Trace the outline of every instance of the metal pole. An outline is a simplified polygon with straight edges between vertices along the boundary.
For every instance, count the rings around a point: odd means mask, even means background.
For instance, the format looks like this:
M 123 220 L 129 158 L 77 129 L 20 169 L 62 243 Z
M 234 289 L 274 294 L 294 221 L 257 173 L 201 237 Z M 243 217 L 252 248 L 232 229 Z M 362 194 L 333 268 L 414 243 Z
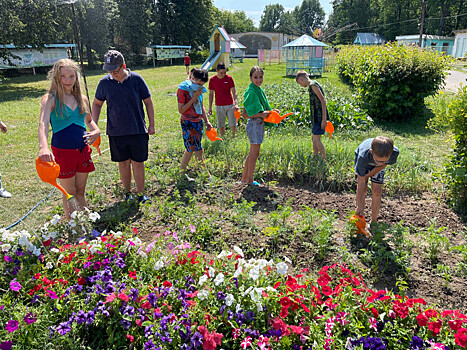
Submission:
M 89 95 L 84 67 L 83 60 L 83 54 L 79 39 L 78 32 L 76 17 L 74 7 L 74 1 L 70 2 L 72 14 L 72 19 L 74 32 L 75 40 L 77 47 L 79 58 L 82 73 L 85 87 L 86 95 L 88 99 L 89 109 L 91 112 L 91 105 Z
M 420 32 L 419 43 L 419 47 L 422 48 L 422 44 L 424 27 L 425 14 L 426 4 L 425 0 L 423 0 L 422 3 L 422 11 L 420 23 Z

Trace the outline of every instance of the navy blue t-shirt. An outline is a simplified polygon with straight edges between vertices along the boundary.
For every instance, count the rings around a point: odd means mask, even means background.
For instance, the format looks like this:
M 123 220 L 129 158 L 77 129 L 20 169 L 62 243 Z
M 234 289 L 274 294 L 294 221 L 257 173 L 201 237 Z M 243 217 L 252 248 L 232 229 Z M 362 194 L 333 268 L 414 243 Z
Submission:
M 109 74 L 102 78 L 99 83 L 96 91 L 95 98 L 100 101 L 107 101 L 107 135 L 112 136 L 134 135 L 147 133 L 143 104 L 142 100 L 151 96 L 149 89 L 143 78 L 139 74 L 129 71 L 129 76 L 121 83 L 114 79 Z
M 354 165 L 355 173 L 362 177 L 369 173 L 374 167 L 379 166 L 374 160 L 372 155 L 370 151 L 372 142 L 374 138 L 369 138 L 362 142 L 355 151 L 355 161 Z M 390 165 L 396 163 L 399 153 L 398 147 L 394 146 L 393 151 L 389 159 L 385 164 Z

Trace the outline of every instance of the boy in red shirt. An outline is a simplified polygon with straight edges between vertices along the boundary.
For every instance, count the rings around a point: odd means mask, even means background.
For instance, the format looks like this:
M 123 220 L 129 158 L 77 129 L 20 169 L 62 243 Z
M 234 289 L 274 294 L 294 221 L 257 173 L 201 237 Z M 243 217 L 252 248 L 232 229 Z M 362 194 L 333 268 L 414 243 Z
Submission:
M 234 113 L 238 107 L 237 102 L 237 97 L 234 80 L 231 76 L 226 74 L 226 68 L 225 64 L 221 62 L 217 66 L 216 70 L 217 74 L 209 79 L 209 88 L 210 92 L 209 97 L 209 109 L 208 114 L 212 116 L 212 105 L 215 94 L 215 101 L 217 121 L 217 125 L 221 138 L 225 133 L 226 116 L 228 119 L 228 123 L 232 130 L 232 138 L 235 138 L 236 128 L 236 119 Z
M 189 72 L 189 67 L 191 63 L 191 58 L 189 56 L 188 52 L 187 52 L 184 58 L 184 62 L 186 69 L 186 73 L 188 76 Z

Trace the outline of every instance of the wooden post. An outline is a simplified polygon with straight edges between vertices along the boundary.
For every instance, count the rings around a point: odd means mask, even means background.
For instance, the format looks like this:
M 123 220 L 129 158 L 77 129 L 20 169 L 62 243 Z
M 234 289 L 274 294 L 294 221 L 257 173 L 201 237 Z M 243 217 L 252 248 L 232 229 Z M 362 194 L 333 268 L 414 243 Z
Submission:
M 420 23 L 420 32 L 419 43 L 419 47 L 422 48 L 423 33 L 424 27 L 425 14 L 426 4 L 425 0 L 423 0 L 422 3 L 422 11 Z

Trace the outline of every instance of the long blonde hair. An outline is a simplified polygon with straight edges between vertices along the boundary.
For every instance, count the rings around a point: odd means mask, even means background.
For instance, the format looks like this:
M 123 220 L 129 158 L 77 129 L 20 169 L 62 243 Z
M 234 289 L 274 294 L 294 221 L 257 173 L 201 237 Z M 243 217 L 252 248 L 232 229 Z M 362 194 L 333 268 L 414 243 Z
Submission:
M 87 98 L 81 93 L 80 78 L 80 72 L 79 68 L 75 62 L 69 59 L 61 59 L 56 61 L 52 68 L 48 73 L 47 78 L 51 81 L 51 85 L 49 89 L 49 96 L 51 95 L 59 99 L 58 110 L 57 110 L 57 105 L 56 101 L 53 105 L 52 111 L 55 110 L 57 115 L 63 118 L 64 104 L 65 96 L 65 92 L 61 83 L 61 75 L 60 68 L 69 68 L 73 70 L 76 78 L 75 83 L 72 88 L 72 95 L 76 98 L 78 105 L 80 115 L 81 114 L 89 112 L 89 110 L 87 102 Z

